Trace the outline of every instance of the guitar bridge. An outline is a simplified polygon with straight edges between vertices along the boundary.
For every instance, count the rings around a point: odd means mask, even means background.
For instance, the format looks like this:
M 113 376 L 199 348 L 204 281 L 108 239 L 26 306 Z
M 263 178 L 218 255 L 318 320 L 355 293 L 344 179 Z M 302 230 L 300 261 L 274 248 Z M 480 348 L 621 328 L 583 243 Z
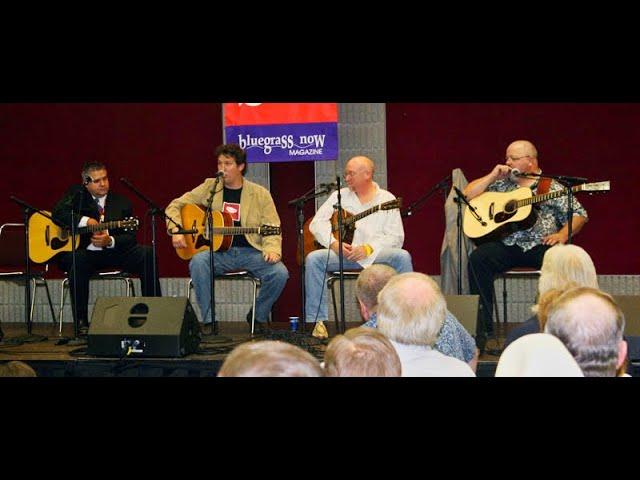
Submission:
M 491 203 L 490 207 L 489 208 L 489 217 L 492 221 L 494 217 L 494 209 L 495 203 Z

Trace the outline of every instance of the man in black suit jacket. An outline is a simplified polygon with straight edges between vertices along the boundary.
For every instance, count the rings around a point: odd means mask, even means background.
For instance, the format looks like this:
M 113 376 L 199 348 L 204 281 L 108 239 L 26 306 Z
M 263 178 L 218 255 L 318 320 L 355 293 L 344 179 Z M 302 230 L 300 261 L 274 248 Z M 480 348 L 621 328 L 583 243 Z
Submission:
M 81 235 L 80 245 L 76 252 L 76 280 L 75 293 L 72 266 L 72 253 L 64 252 L 59 254 L 59 266 L 68 273 L 72 300 L 76 298 L 77 321 L 82 333 L 86 333 L 88 326 L 88 312 L 89 278 L 97 270 L 108 268 L 120 268 L 130 273 L 139 274 L 141 281 L 143 296 L 154 296 L 154 282 L 157 296 L 161 295 L 158 279 L 153 277 L 152 252 L 151 247 L 138 245 L 134 233 L 123 231 L 108 232 L 108 230 Z M 71 227 L 71 211 L 73 210 L 77 226 L 82 227 L 110 221 L 122 220 L 133 215 L 131 201 L 125 197 L 116 193 L 109 192 L 109 182 L 106 165 L 99 162 L 86 162 L 82 170 L 83 186 L 75 185 L 69 188 L 62 199 L 55 206 L 52 213 L 54 220 L 68 227 Z

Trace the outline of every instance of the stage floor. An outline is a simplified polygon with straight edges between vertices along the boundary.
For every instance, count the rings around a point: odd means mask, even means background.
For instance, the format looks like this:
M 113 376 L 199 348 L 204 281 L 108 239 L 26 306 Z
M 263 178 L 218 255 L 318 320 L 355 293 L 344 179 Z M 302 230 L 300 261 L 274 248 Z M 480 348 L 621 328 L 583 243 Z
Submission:
M 310 352 L 321 361 L 328 342 L 336 333 L 335 324 L 327 324 L 329 339 L 317 339 L 311 336 L 311 328 L 307 327 L 306 332 L 290 332 L 286 323 L 272 323 L 265 333 L 251 335 L 249 326 L 245 323 L 235 322 L 220 322 L 218 336 L 209 335 L 209 328 L 204 329 L 204 335 L 197 351 L 184 357 L 170 357 L 154 358 L 130 356 L 125 358 L 107 357 L 98 357 L 87 354 L 87 341 L 65 343 L 73 336 L 73 325 L 64 324 L 62 335 L 58 331 L 57 325 L 50 323 L 33 323 L 31 337 L 27 337 L 27 326 L 23 323 L 2 323 L 4 338 L 0 345 L 0 361 L 21 360 L 32 366 L 41 377 L 78 377 L 135 376 L 183 376 L 208 377 L 215 376 L 227 355 L 239 344 L 254 340 L 280 340 L 295 344 Z M 480 357 L 477 376 L 493 376 L 498 357 L 486 354 Z M 499 346 L 496 340 L 489 340 L 488 350 Z M 347 329 L 360 325 L 347 323 Z

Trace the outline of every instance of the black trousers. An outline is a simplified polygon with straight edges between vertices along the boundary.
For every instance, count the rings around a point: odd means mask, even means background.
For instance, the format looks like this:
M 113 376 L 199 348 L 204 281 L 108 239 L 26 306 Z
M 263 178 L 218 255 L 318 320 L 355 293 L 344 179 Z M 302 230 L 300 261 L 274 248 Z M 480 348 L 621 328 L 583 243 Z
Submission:
M 77 297 L 77 315 L 81 326 L 88 325 L 89 278 L 97 271 L 108 268 L 121 269 L 129 273 L 140 275 L 143 296 L 153 296 L 155 281 L 157 296 L 161 296 L 159 280 L 153 278 L 152 249 L 148 246 L 135 245 L 123 251 L 117 249 L 97 251 L 82 249 L 76 251 L 76 289 L 74 292 L 74 286 L 72 266 L 72 254 L 68 252 L 60 253 L 59 266 L 68 273 L 72 304 Z
M 480 294 L 480 302 L 477 321 L 476 340 L 483 345 L 487 337 L 493 335 L 493 283 L 496 275 L 515 267 L 529 267 L 540 269 L 545 252 L 551 247 L 546 245 L 539 245 L 525 252 L 518 246 L 508 246 L 500 241 L 483 243 L 470 254 L 468 265 L 468 270 L 471 294 Z

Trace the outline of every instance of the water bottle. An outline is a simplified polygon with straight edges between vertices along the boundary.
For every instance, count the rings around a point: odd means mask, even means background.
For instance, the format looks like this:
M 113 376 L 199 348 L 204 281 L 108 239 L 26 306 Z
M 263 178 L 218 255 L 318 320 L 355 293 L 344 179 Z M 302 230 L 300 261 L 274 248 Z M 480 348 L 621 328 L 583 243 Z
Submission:
M 289 316 L 290 330 L 290 331 L 295 332 L 297 332 L 298 328 L 299 321 L 299 317 L 297 316 L 291 316 L 290 318 Z

